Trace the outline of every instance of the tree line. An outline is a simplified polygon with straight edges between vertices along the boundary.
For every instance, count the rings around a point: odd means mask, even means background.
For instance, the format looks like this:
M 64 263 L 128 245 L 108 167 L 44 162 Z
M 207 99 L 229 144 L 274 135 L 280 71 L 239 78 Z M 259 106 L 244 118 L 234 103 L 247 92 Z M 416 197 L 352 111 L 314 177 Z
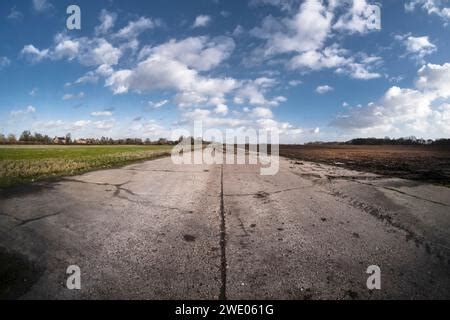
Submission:
M 176 141 L 172 141 L 162 138 L 153 141 L 149 139 L 133 138 L 114 139 L 109 137 L 73 139 L 70 133 L 66 134 L 65 136 L 53 137 L 35 132 L 33 135 L 30 130 L 26 130 L 18 137 L 12 133 L 7 135 L 0 133 L 0 144 L 44 144 L 48 145 L 52 144 L 79 145 L 156 145 L 166 145 L 175 144 L 184 139 L 183 137 Z
M 404 137 L 395 139 L 387 137 L 383 138 L 358 138 L 354 139 L 344 142 L 316 142 L 306 143 L 309 145 L 345 145 L 429 145 L 450 146 L 450 139 L 445 138 L 433 140 L 434 139 L 427 139 L 417 138 L 413 136 L 409 137 Z

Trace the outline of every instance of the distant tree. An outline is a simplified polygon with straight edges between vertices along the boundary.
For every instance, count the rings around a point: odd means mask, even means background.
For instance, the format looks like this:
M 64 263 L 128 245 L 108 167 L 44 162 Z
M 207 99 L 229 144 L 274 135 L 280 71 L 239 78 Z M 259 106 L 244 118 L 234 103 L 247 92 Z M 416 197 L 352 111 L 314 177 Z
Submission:
M 439 139 L 435 141 L 434 140 L 433 145 L 444 146 L 450 146 L 450 139 Z
M 9 134 L 8 137 L 8 143 L 16 143 L 17 141 L 16 136 L 13 134 Z
M 0 144 L 3 144 L 7 142 L 7 139 L 3 133 L 0 133 Z
M 45 140 L 43 135 L 37 132 L 35 132 L 34 135 L 34 141 L 40 143 L 45 143 Z
M 28 142 L 32 141 L 32 135 L 30 131 L 26 130 L 25 131 L 24 130 L 20 136 L 19 141 L 24 142 Z
M 47 144 L 51 144 L 52 143 L 52 139 L 47 135 L 45 135 L 43 139 L 43 143 Z
M 71 144 L 72 142 L 71 133 L 67 133 L 65 137 L 66 143 L 67 144 Z

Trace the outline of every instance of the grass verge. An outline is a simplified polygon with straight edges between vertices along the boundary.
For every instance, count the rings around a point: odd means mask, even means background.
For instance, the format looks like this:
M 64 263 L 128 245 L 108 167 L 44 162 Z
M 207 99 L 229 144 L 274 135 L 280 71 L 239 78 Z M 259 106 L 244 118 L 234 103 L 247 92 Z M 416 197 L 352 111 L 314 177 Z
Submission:
M 138 161 L 147 160 L 158 157 L 165 156 L 170 154 L 171 146 L 8 146 L 6 147 L 0 147 L 0 188 L 6 188 L 29 183 L 78 174 L 93 170 L 111 168 L 121 166 Z

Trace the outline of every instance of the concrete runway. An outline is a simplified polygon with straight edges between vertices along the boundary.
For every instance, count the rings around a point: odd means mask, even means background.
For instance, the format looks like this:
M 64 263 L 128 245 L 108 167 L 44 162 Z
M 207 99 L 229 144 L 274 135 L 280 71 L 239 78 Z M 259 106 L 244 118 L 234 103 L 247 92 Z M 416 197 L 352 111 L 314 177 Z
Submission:
M 279 173 L 274 176 L 261 176 L 257 165 L 174 165 L 169 157 L 115 169 L 98 171 L 67 178 L 57 182 L 40 184 L 0 194 L 0 298 L 20 299 L 397 299 L 450 299 L 450 189 L 406 180 L 387 178 L 325 165 L 281 159 Z M 81 269 L 81 290 L 67 290 L 66 285 L 66 267 L 77 264 Z M 381 290 L 368 290 L 366 268 L 377 264 L 381 269 Z

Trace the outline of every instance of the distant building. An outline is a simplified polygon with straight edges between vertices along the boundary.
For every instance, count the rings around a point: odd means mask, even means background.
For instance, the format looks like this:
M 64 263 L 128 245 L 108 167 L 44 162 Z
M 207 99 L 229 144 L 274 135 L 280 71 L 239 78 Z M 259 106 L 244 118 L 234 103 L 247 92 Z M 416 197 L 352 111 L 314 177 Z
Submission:
M 75 144 L 87 145 L 96 144 L 97 144 L 98 140 L 97 142 L 96 140 L 91 138 L 85 139 L 86 138 L 83 138 L 75 140 Z
M 66 138 L 64 137 L 56 137 L 53 139 L 53 143 L 56 144 L 66 144 Z

